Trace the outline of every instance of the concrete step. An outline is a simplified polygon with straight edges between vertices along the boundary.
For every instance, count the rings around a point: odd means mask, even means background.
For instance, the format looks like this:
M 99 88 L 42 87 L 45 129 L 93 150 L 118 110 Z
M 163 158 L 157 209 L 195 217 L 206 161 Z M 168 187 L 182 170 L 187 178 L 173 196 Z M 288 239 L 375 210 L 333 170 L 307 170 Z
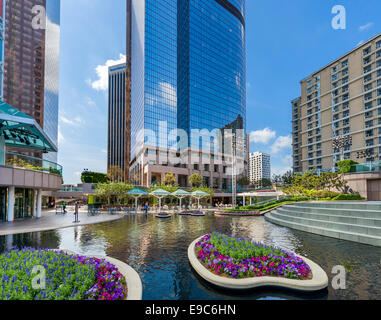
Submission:
M 272 211 L 265 215 L 265 219 L 268 221 L 278 225 L 319 235 L 340 239 L 361 243 L 376 246 L 381 246 L 381 237 L 377 236 L 367 235 L 360 233 L 346 231 L 340 230 L 335 229 L 331 227 L 327 228 L 315 226 L 309 226 L 302 223 L 299 223 L 287 221 L 274 216 Z
M 348 213 L 340 215 L 339 213 L 335 214 L 330 214 L 325 211 L 313 212 L 306 212 L 294 210 L 294 208 L 289 208 L 288 206 L 284 206 L 277 209 L 278 212 L 292 216 L 332 222 L 336 222 L 354 224 L 358 225 L 367 226 L 381 227 L 381 216 L 376 218 L 370 217 L 372 218 L 361 216 L 362 212 L 357 214 L 355 213 L 348 214 Z
M 298 206 L 306 207 L 321 208 L 328 208 L 347 209 L 351 209 L 349 210 L 355 209 L 375 211 L 380 211 L 381 213 L 381 202 L 368 202 L 362 201 L 364 202 L 358 201 L 332 201 L 326 202 L 317 201 L 313 202 L 304 202 L 296 203 L 293 205 Z
M 300 204 L 285 205 L 283 207 L 296 212 L 317 213 L 321 213 L 335 215 L 358 217 L 381 219 L 381 211 L 377 210 L 374 210 L 354 208 L 349 209 L 347 208 L 335 208 L 331 207 L 313 206 L 307 204 L 303 206 Z
M 277 210 L 276 210 L 272 212 L 271 211 L 271 215 L 278 219 L 294 223 L 302 224 L 308 226 L 331 229 L 348 232 L 359 234 L 375 236 L 381 237 L 381 227 L 366 226 L 355 224 L 336 222 L 325 220 L 320 220 L 308 218 L 294 216 L 283 213 L 281 213 Z

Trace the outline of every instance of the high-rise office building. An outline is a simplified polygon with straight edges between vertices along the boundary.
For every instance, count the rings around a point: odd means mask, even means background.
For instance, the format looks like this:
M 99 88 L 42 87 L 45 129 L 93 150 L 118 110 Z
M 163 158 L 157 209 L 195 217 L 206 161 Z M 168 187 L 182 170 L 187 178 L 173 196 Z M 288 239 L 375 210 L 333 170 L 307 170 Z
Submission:
M 107 164 L 108 172 L 112 169 L 116 172 L 117 180 L 121 182 L 128 182 L 128 173 L 129 165 L 128 167 L 129 151 L 127 141 L 128 136 L 127 133 L 127 119 L 125 91 L 126 83 L 126 64 L 120 64 L 109 68 L 109 85 L 108 118 L 108 157 Z
M 52 141 L 57 145 L 58 129 L 58 97 L 59 65 L 60 21 L 60 0 L 3 0 L 4 18 L 4 51 L 3 100 L 34 119 L 44 130 Z M 43 157 L 54 161 L 57 157 L 56 152 Z M 37 16 L 37 22 L 32 23 Z M 42 156 L 38 152 L 34 154 Z
M 301 97 L 292 101 L 293 143 L 294 171 L 299 172 L 317 169 L 331 169 L 336 166 L 337 162 L 344 159 L 351 159 L 361 163 L 381 159 L 381 33 L 320 69 L 301 81 Z M 333 142 L 340 142 L 339 146 Z
M 145 0 L 127 0 L 127 44 L 126 97 L 127 111 L 130 107 L 131 139 L 130 180 L 140 185 L 149 185 L 163 180 L 165 173 L 173 173 L 180 185 L 186 186 L 190 175 L 197 173 L 204 177 L 204 183 L 215 188 L 229 188 L 229 159 L 225 157 L 223 148 L 210 148 L 209 144 L 200 144 L 198 139 L 191 140 L 192 130 L 204 130 L 199 136 L 208 136 L 210 132 L 227 128 L 231 130 L 242 129 L 242 140 L 245 140 L 246 116 L 246 67 L 245 44 L 245 0 L 169 0 L 165 1 Z M 175 147 L 177 137 L 172 137 L 186 133 L 188 139 Z
M 271 180 L 271 155 L 260 152 L 256 152 L 254 153 L 250 153 L 249 158 L 249 178 L 250 182 L 254 185 L 264 179 Z

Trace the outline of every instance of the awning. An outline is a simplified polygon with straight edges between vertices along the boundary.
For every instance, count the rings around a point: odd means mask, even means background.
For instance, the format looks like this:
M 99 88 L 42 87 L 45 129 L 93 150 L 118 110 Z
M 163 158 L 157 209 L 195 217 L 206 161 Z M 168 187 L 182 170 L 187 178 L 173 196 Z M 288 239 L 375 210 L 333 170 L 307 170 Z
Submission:
M 58 151 L 57 147 L 46 134 L 35 120 L 2 101 L 0 101 L 0 136 L 3 136 L 5 140 L 5 145 L 9 147 L 39 150 L 46 152 L 56 152 Z

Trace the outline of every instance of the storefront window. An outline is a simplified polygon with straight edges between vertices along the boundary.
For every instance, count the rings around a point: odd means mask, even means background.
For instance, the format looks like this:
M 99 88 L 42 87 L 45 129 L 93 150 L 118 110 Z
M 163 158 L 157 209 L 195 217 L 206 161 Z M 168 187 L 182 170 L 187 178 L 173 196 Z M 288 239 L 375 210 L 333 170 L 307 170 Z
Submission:
M 20 219 L 30 217 L 32 216 L 33 208 L 33 190 L 29 189 L 26 189 L 16 188 L 15 193 L 15 198 L 14 215 L 15 219 Z
M 5 221 L 6 219 L 7 197 L 7 189 L 5 188 L 0 188 L 0 221 Z

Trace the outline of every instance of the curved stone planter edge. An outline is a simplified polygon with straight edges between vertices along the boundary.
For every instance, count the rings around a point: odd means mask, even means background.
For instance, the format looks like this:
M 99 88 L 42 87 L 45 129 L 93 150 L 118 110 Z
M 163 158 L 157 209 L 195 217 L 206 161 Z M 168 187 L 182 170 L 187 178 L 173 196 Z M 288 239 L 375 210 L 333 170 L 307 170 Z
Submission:
M 265 276 L 266 277 L 251 278 L 239 279 L 225 278 L 212 273 L 212 272 L 205 268 L 197 258 L 195 252 L 195 244 L 202 239 L 202 236 L 191 243 L 188 249 L 188 258 L 192 266 L 199 276 L 208 282 L 222 288 L 238 290 L 245 290 L 260 287 L 268 286 L 292 289 L 295 290 L 309 292 L 322 290 L 328 286 L 328 277 L 324 270 L 321 267 L 311 260 L 299 255 L 295 255 L 301 258 L 311 267 L 313 278 L 310 280 L 299 280 Z
M 125 263 L 117 259 L 108 256 L 90 255 L 85 255 L 81 255 L 92 258 L 104 259 L 117 267 L 120 273 L 122 273 L 126 280 L 127 286 L 127 296 L 124 300 L 130 301 L 133 300 L 142 300 L 142 294 L 143 288 L 140 276 L 132 267 Z M 79 255 L 78 253 L 68 250 L 54 250 L 57 251 L 62 251 L 69 254 L 75 255 Z

